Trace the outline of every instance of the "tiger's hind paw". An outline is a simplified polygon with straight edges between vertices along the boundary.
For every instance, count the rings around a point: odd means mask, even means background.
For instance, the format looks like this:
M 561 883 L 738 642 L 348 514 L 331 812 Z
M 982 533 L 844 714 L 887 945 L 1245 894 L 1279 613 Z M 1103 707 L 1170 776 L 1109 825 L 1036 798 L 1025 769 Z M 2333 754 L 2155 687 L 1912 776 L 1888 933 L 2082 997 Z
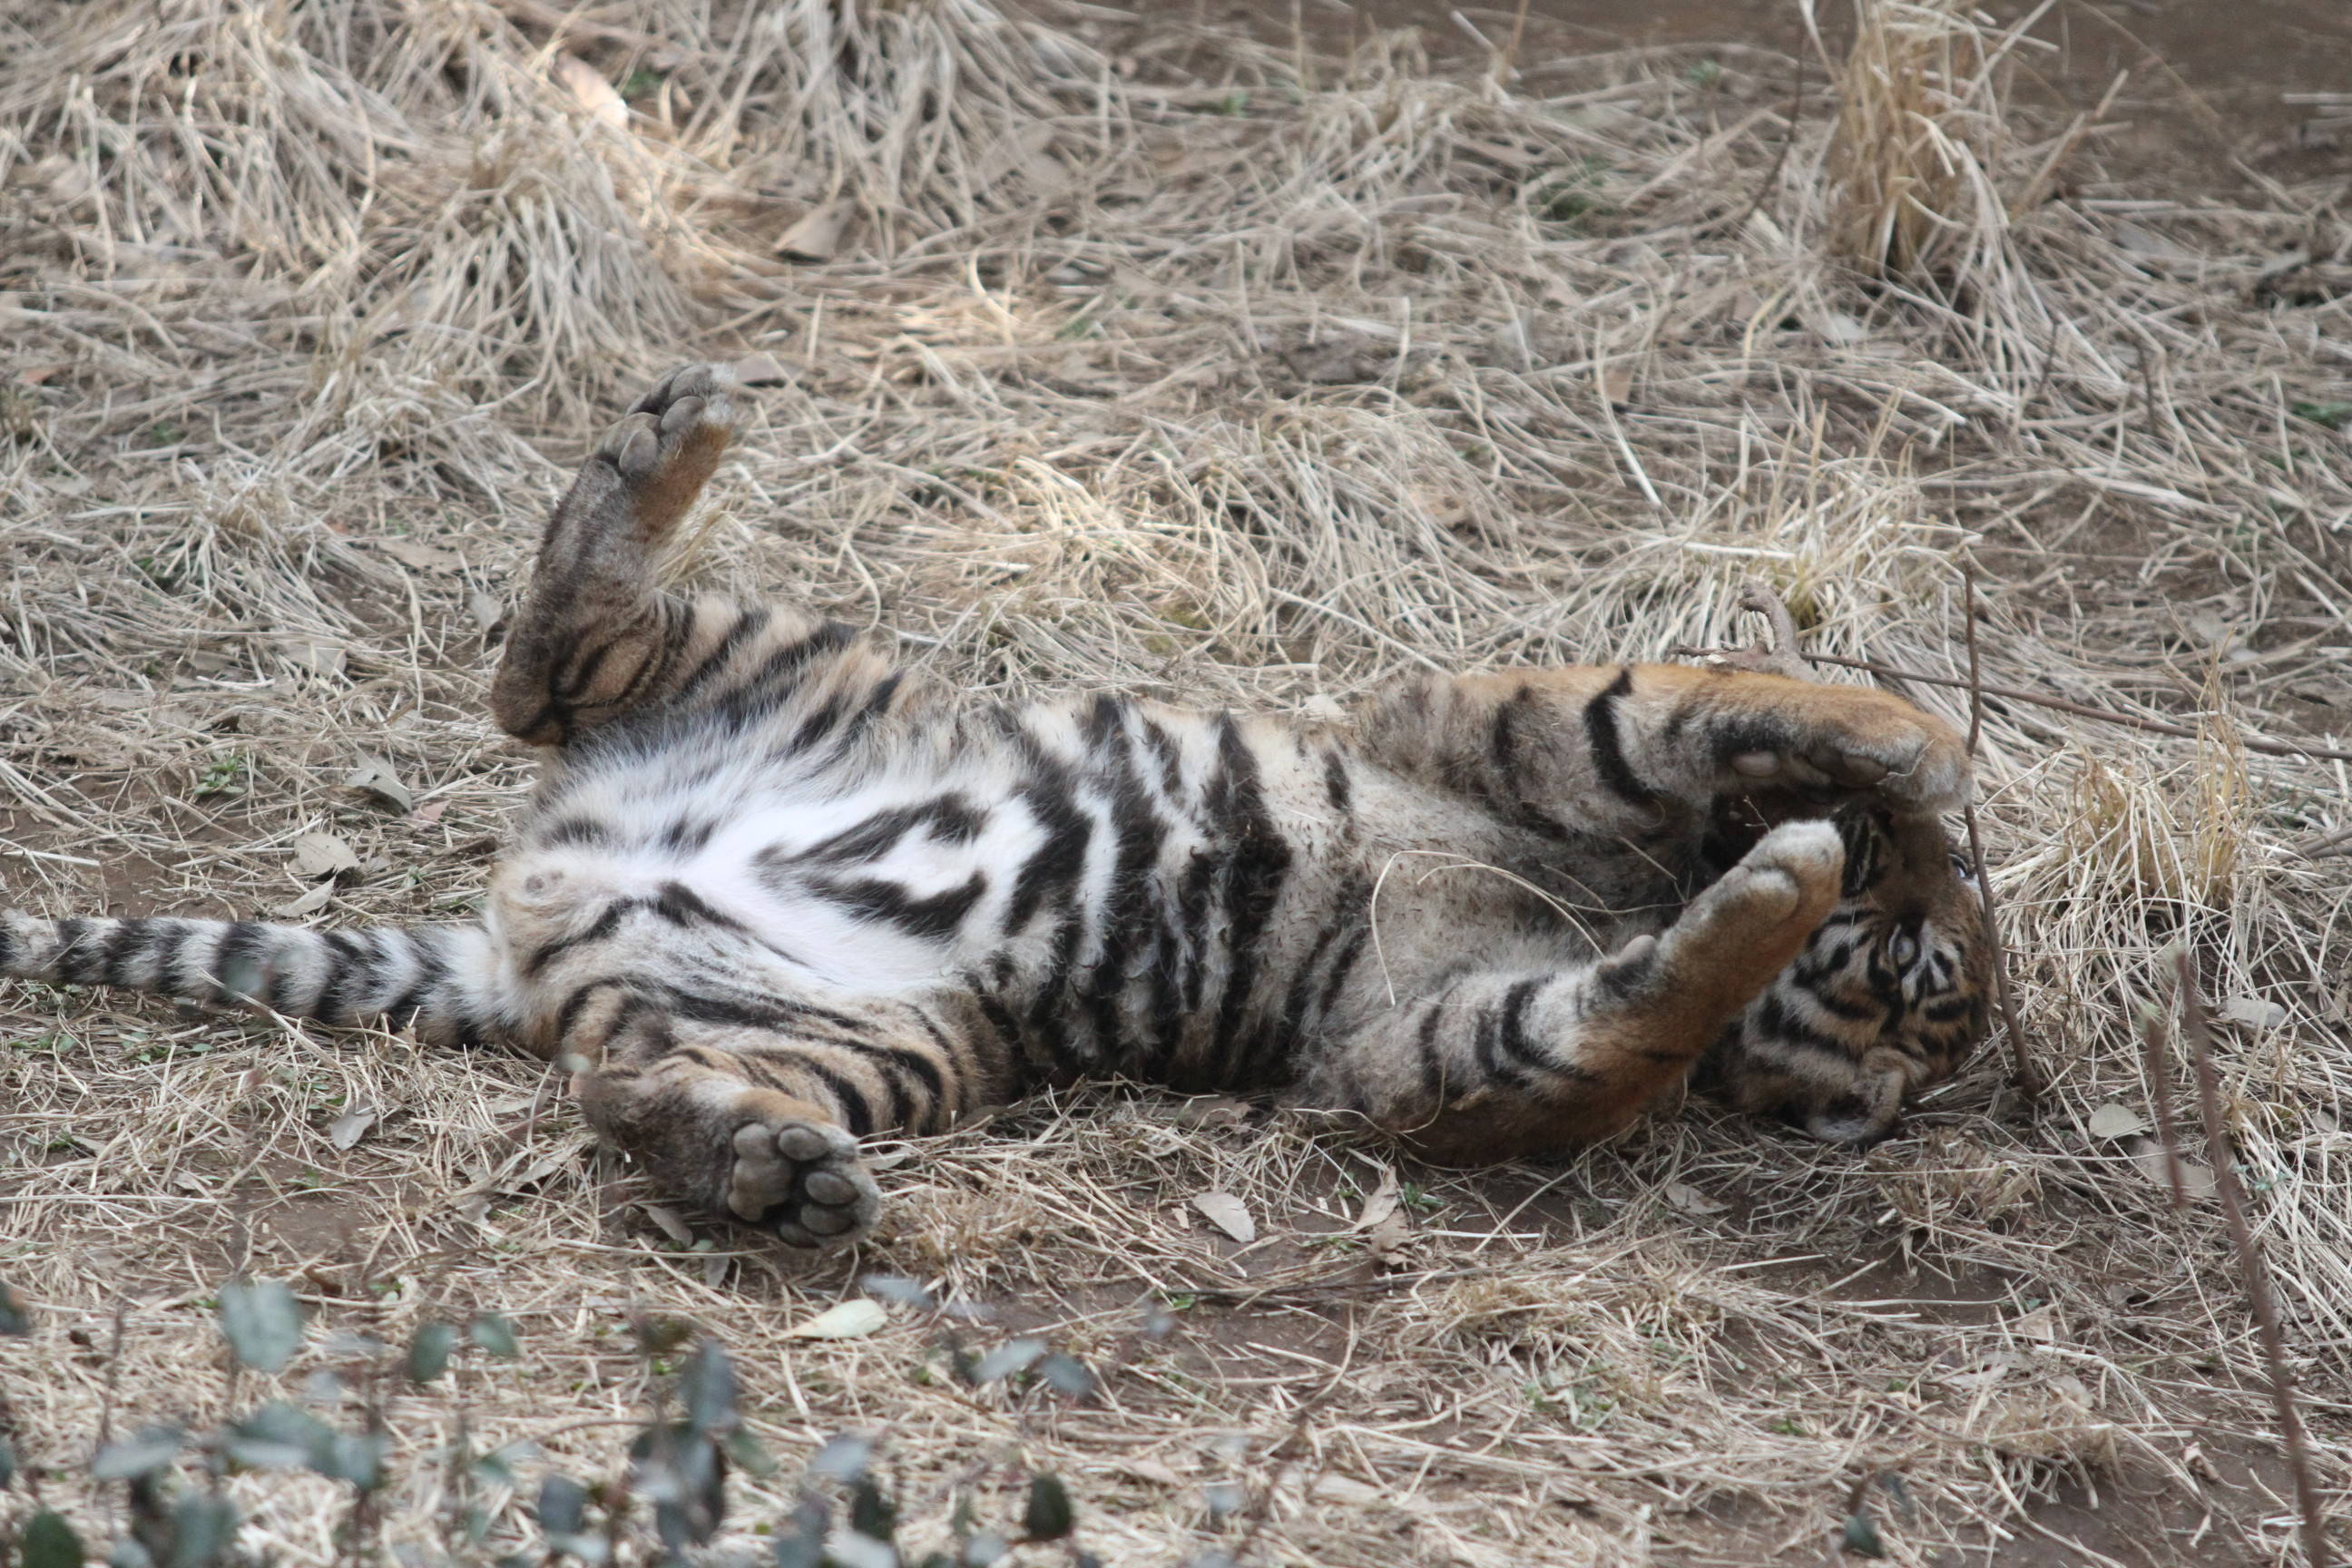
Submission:
M 728 1206 L 740 1217 L 772 1232 L 787 1244 L 801 1248 L 831 1247 L 854 1242 L 872 1228 L 879 1215 L 879 1190 L 859 1159 L 855 1138 L 838 1127 L 803 1119 L 748 1122 L 732 1135 L 733 1163 L 726 1195 Z
M 610 465 L 629 490 L 638 537 L 648 542 L 657 542 L 682 518 L 712 473 L 736 431 L 736 407 L 730 394 L 737 383 L 734 372 L 725 364 L 699 363 L 675 371 L 633 405 L 629 413 L 603 434 L 592 456 Z

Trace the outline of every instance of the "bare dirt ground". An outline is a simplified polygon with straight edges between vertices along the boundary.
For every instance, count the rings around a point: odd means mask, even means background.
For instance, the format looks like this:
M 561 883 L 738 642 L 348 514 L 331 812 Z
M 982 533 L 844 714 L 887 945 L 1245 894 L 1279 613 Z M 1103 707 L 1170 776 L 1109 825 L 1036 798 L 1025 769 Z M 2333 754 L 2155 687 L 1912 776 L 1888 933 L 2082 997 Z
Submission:
M 2241 1284 L 2210 1201 L 2168 1205 L 2137 1030 L 2185 942 L 2213 996 L 2235 1154 L 2280 1289 L 2324 1488 L 2352 1511 L 2352 1065 L 2345 762 L 2247 746 L 2352 747 L 2352 232 L 2343 222 L 2352 106 L 2327 4 L 2076 8 L 1956 43 L 1925 264 L 1885 279 L 1860 258 L 1841 16 L 1815 54 L 1780 9 L 1729 1 L 1539 9 L 1508 59 L 1509 14 L 1052 10 L 1007 18 L 979 3 L 361 1 L 23 4 L 0 16 L 0 889 L 43 911 L 173 910 L 340 922 L 464 919 L 529 762 L 488 733 L 479 691 L 540 513 L 618 401 L 682 358 L 764 352 L 793 370 L 719 479 L 691 571 L 901 628 L 910 655 L 990 692 L 1099 685 L 1314 712 L 1407 664 L 1633 657 L 1736 639 L 1736 585 L 1763 576 L 1796 605 L 1812 651 L 1960 677 L 1963 565 L 1980 574 L 1985 681 L 2183 731 L 2124 728 L 2013 698 L 1987 700 L 1979 788 L 2043 1100 L 2024 1104 L 1990 1052 L 1880 1149 L 1840 1153 L 1693 1106 L 1572 1163 L 1454 1174 L 1276 1107 L 1106 1088 L 886 1155 L 886 1226 L 861 1255 L 797 1272 L 743 1236 L 661 1207 L 601 1155 L 537 1065 L 19 986 L 0 994 L 0 1273 L 34 1323 L 0 1344 L 0 1426 L 25 1472 L 0 1497 L 0 1529 L 56 1507 L 94 1544 L 121 1533 L 121 1490 L 87 1474 L 100 1433 L 215 1421 L 274 1392 L 389 1432 L 388 1483 L 354 1545 L 348 1491 L 318 1478 L 232 1477 L 247 1552 L 315 1565 L 380 1547 L 405 1567 L 531 1553 L 541 1476 L 608 1478 L 675 1370 L 631 1349 L 633 1318 L 691 1319 L 734 1350 L 749 1421 L 784 1468 L 735 1478 L 720 1556 L 761 1553 L 825 1437 L 872 1433 L 915 1543 L 943 1541 L 961 1500 L 1001 1524 L 1032 1468 L 1068 1479 L 1083 1545 L 1114 1564 L 1744 1564 L 1834 1561 L 1855 1513 L 1896 1563 L 2296 1563 L 2293 1508 Z M 211 1302 L 235 1268 L 293 1283 L 311 1342 L 281 1378 L 227 1377 Z M 421 1387 L 380 1368 L 428 1319 L 507 1317 L 521 1351 Z M 950 1335 L 980 1351 L 1034 1334 L 1092 1368 L 1094 1394 L 952 1376 Z M 887 1298 L 879 1328 L 838 1341 L 792 1335 L 877 1274 L 919 1282 L 953 1314 Z M 1234 1194 L 1258 1234 L 1231 1240 L 1191 1200 Z M 1965 720 L 1950 686 L 1904 690 Z

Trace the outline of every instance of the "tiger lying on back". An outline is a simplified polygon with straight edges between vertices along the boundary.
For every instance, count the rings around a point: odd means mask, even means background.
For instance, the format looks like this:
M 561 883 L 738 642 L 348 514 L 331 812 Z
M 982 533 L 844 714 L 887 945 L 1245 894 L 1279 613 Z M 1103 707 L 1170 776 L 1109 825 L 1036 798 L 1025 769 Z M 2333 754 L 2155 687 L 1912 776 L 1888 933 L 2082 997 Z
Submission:
M 341 1024 L 386 1016 L 440 1043 L 508 1042 L 572 1065 L 585 1115 L 670 1192 L 807 1247 L 862 1235 L 880 1208 L 857 1142 L 874 1133 L 932 1133 L 1039 1086 L 1109 1074 L 1192 1089 L 1286 1089 L 1301 1103 L 1353 1113 L 1442 1161 L 1495 1162 L 1612 1134 L 1696 1070 L 1745 1110 L 1790 1114 L 1825 1140 L 1866 1142 L 1892 1130 L 1906 1093 L 1945 1078 L 1984 1031 L 1988 959 L 1979 911 L 1935 818 L 1964 799 L 1969 764 L 1951 729 L 1889 695 L 1759 673 L 1664 666 L 1532 668 L 1393 683 L 1345 725 L 1318 726 L 1098 694 L 1021 708 L 960 697 L 905 674 L 849 627 L 793 608 L 659 594 L 655 564 L 732 435 L 729 373 L 704 365 L 674 374 L 607 433 L 553 514 L 490 695 L 497 721 L 545 751 L 547 769 L 493 879 L 481 926 L 320 931 L 236 921 L 0 918 L 0 973 L 127 986 Z

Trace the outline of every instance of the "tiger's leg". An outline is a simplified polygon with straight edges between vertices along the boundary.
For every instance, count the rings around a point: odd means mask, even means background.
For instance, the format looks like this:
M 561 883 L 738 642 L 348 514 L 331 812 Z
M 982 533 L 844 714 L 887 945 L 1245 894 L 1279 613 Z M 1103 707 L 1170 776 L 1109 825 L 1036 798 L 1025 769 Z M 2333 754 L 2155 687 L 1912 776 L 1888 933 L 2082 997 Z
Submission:
M 1003 1083 L 974 1042 L 977 1024 L 950 1000 L 915 1003 L 784 999 L 718 1007 L 698 1001 L 690 1016 L 614 984 L 577 1008 L 563 1049 L 584 1061 L 575 1086 L 591 1125 L 645 1167 L 661 1190 L 769 1231 L 792 1246 L 809 1247 L 852 1242 L 873 1226 L 880 1211 L 879 1193 L 857 1152 L 860 1137 L 890 1132 L 922 1134 L 945 1131 L 968 1113 L 1002 1101 Z
M 1969 785 L 1965 742 L 1948 724 L 1891 694 L 1867 688 L 1809 682 L 1770 673 L 1662 665 L 1529 668 L 1465 676 L 1416 676 L 1377 692 L 1362 716 L 1364 748 L 1388 765 L 1514 814 L 1534 813 L 1558 828 L 1644 837 L 1673 818 L 1701 819 L 1718 801 L 1742 797 L 1765 805 L 1767 817 L 1823 815 L 1839 801 L 1873 795 L 1899 813 L 1930 815 L 1958 808 Z
M 721 596 L 681 597 L 653 586 L 663 551 L 719 460 L 735 430 L 732 372 L 721 364 L 695 364 L 674 372 L 603 435 L 548 522 L 524 604 L 517 615 L 489 694 L 493 717 L 510 735 L 537 743 L 562 744 L 614 718 L 698 690 L 714 700 L 798 675 L 816 657 L 847 646 L 849 628 L 788 606 L 741 604 Z
M 1826 823 L 1806 822 L 1774 828 L 1739 863 L 1696 899 L 1661 936 L 1637 938 L 1612 959 L 1552 970 L 1474 970 L 1441 984 L 1429 994 L 1393 1005 L 1338 1040 L 1307 1080 L 1309 1095 L 1321 1102 L 1356 1110 L 1434 1159 L 1484 1163 L 1608 1136 L 1627 1126 L 1654 1097 L 1682 1081 L 1717 1036 L 1793 960 L 1838 900 L 1844 855 L 1838 833 Z

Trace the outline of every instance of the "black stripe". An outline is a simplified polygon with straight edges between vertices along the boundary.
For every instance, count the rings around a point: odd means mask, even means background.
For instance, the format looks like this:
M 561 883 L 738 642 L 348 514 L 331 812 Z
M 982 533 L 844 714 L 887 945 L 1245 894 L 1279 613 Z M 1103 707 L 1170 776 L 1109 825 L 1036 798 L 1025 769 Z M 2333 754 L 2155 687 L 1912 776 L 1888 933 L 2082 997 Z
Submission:
M 772 616 L 766 606 L 756 606 L 747 611 L 739 611 L 737 616 L 698 666 L 688 673 L 669 696 L 672 702 L 684 703 L 729 662 L 746 639 L 769 623 Z
M 1605 689 L 1584 706 L 1583 721 L 1595 769 L 1604 784 L 1620 796 L 1644 805 L 1654 804 L 1657 796 L 1634 774 L 1626 759 L 1616 713 L 1617 704 L 1633 690 L 1633 670 L 1625 666 Z
M 788 858 L 820 863 L 841 863 L 878 859 L 893 850 L 904 837 L 917 827 L 927 827 L 932 836 L 946 844 L 960 845 L 975 840 L 989 817 L 985 810 L 972 806 L 961 795 L 951 795 L 910 805 L 887 809 Z M 783 858 L 773 849 L 761 852 L 758 859 Z
M 544 942 L 525 956 L 520 967 L 522 974 L 529 977 L 541 973 L 557 956 L 576 947 L 601 941 L 612 935 L 630 910 L 642 906 L 638 900 L 624 899 L 612 902 L 590 926 L 579 931 Z
M 1352 808 L 1352 783 L 1345 758 L 1336 747 L 1325 754 L 1325 786 L 1328 802 L 1334 810 L 1344 816 L 1349 814 Z
M 715 820 L 681 817 L 667 825 L 656 839 L 657 847 L 668 854 L 690 858 L 705 848 L 719 826 Z
M 838 745 L 845 749 L 856 742 L 863 735 L 887 710 L 891 701 L 905 680 L 904 672 L 894 670 L 877 682 L 865 701 L 850 718 L 839 737 Z
M 962 885 L 925 898 L 914 898 L 902 885 L 879 879 L 861 879 L 852 881 L 824 881 L 815 890 L 861 919 L 886 921 L 917 938 L 935 941 L 952 936 L 988 889 L 986 874 L 975 870 Z
M 1213 1042 L 1220 1075 L 1229 1079 L 1237 1074 L 1241 1026 L 1264 960 L 1265 934 L 1293 862 L 1291 851 L 1265 806 L 1255 758 L 1232 714 L 1219 715 L 1219 773 L 1207 793 L 1213 815 L 1228 828 L 1223 906 L 1228 975 L 1219 1007 Z M 1215 809 L 1221 796 L 1224 810 Z
M 403 932 L 418 965 L 418 973 L 409 985 L 384 1006 L 383 1012 L 396 1028 L 413 1020 L 425 1010 L 432 993 L 448 979 L 450 971 L 446 960 L 435 944 L 416 932 Z
M 367 951 L 357 938 L 348 932 L 330 931 L 318 933 L 326 952 L 327 973 L 312 1005 L 313 1015 L 326 1021 L 346 1016 L 351 1009 L 346 996 L 354 981 L 364 977 L 368 962 Z
M 843 696 L 835 692 L 814 712 L 803 721 L 782 750 L 787 753 L 794 753 L 807 750 L 833 730 L 841 721 L 844 703 Z
M 613 842 L 613 832 L 607 824 L 590 818 L 574 816 L 561 819 L 540 828 L 534 836 L 540 844 L 550 847 L 568 845 L 604 847 Z
M 1511 1061 L 1548 1070 L 1558 1070 L 1559 1066 L 1528 1036 L 1526 1029 L 1526 1015 L 1531 1000 L 1543 982 L 1537 979 L 1523 979 L 1510 985 L 1501 1004 L 1497 1046 L 1501 1053 Z
M 1416 1031 L 1415 1045 L 1422 1088 L 1432 1110 L 1442 1108 L 1444 1101 L 1444 1078 L 1437 1037 L 1444 1016 L 1441 1003 L 1433 1000 L 1424 1004 L 1424 1013 Z
M 88 984 L 92 977 L 91 966 L 99 956 L 89 943 L 92 921 L 78 917 L 68 917 L 56 921 L 54 929 L 59 945 L 51 968 L 58 983 L 70 984 Z
M 860 1090 L 845 1079 L 811 1058 L 801 1054 L 792 1063 L 822 1084 L 834 1100 L 843 1117 L 843 1123 L 854 1136 L 863 1138 L 872 1133 L 876 1127 L 872 1109 Z
M 663 882 L 656 897 L 646 906 L 656 915 L 673 924 L 688 929 L 708 925 L 731 931 L 744 930 L 740 921 L 712 906 L 685 884 L 673 880 Z
M 225 1001 L 252 1000 L 257 1002 L 274 1001 L 265 971 L 265 944 L 272 934 L 268 928 L 257 922 L 239 921 L 231 923 L 213 954 L 212 970 L 216 996 Z M 237 989 L 238 967 L 249 963 L 253 971 L 250 989 Z
M 842 649 L 855 638 L 855 630 L 842 622 L 822 621 L 807 635 L 775 650 L 750 675 L 731 688 L 713 704 L 722 716 L 737 722 L 748 718 L 754 710 L 772 708 L 783 693 L 778 689 L 815 658 Z

